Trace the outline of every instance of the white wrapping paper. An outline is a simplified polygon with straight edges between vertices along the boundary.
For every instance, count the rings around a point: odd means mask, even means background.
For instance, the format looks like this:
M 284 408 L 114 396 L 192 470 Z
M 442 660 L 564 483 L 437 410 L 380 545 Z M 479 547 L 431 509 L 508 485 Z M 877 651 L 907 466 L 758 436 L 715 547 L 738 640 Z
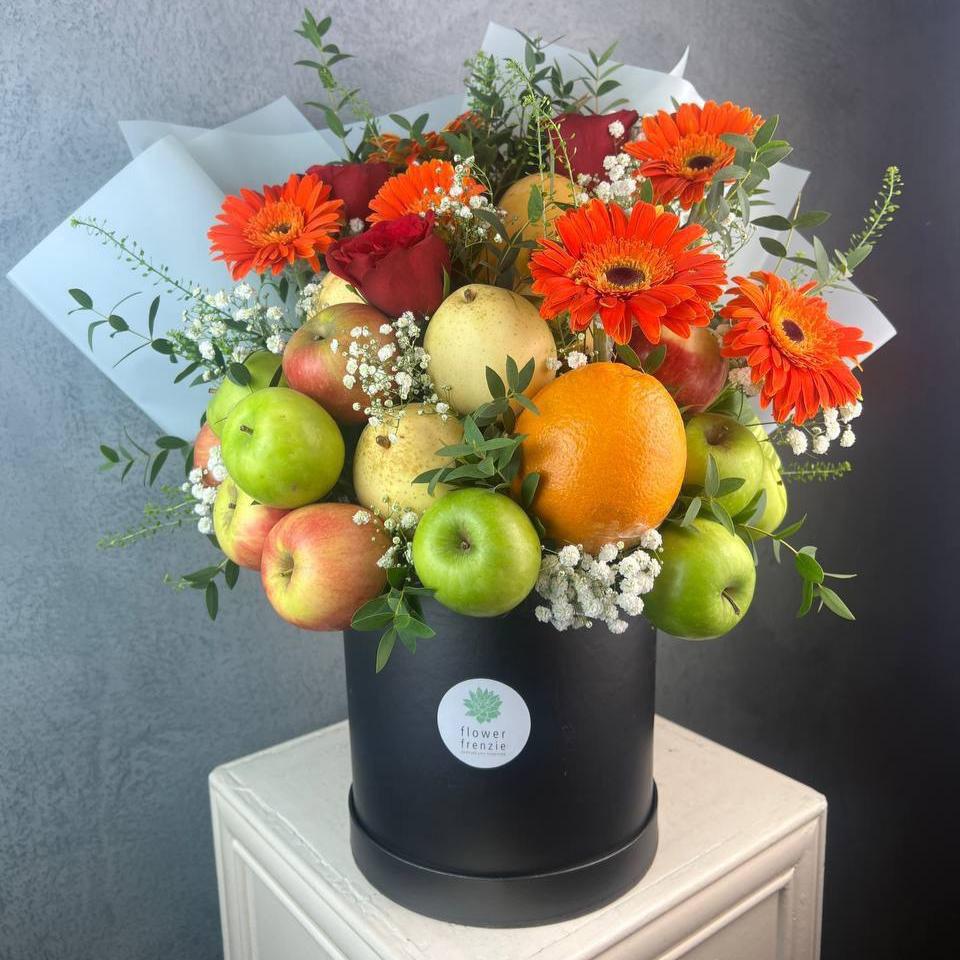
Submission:
M 78 210 L 76 215 L 106 220 L 109 226 L 140 241 L 148 254 L 169 266 L 172 274 L 213 290 L 232 284 L 224 265 L 210 262 L 207 235 L 226 193 L 282 181 L 312 164 L 343 159 L 343 144 L 328 130 L 317 131 L 288 98 L 281 99 L 216 129 L 146 121 L 123 121 L 120 126 L 134 159 Z M 120 365 L 114 365 L 136 342 L 127 335 L 109 339 L 103 326 L 97 330 L 94 352 L 89 352 L 86 339 L 90 314 L 68 314 L 75 304 L 66 291 L 82 286 L 104 312 L 129 293 L 144 291 L 119 311 L 134 326 L 145 327 L 145 313 L 154 295 L 160 291 L 80 230 L 64 222 L 12 269 L 7 276 L 33 304 L 166 432 L 192 438 L 208 395 L 205 387 L 189 388 L 171 383 L 177 367 L 147 347 Z M 622 85 L 613 96 L 625 96 L 641 114 L 672 108 L 672 100 L 704 102 L 684 74 L 687 52 L 669 73 L 625 65 L 615 75 Z M 876 349 L 892 337 L 896 331 L 869 299 L 846 291 L 826 291 L 833 316 L 841 322 L 861 327 Z M 789 215 L 809 173 L 781 163 L 773 168 L 765 212 Z M 467 108 L 463 92 L 393 111 L 412 121 L 422 113 L 429 113 L 428 129 L 439 129 Z M 491 22 L 481 45 L 485 53 L 522 60 L 524 41 L 516 32 Z M 764 252 L 755 236 L 729 264 L 730 275 L 771 268 L 776 260 Z M 157 333 L 178 325 L 182 305 L 172 296 L 164 294 L 156 326 Z M 572 58 L 585 56 L 555 43 L 545 49 L 549 60 L 556 59 L 568 77 L 582 72 Z M 402 129 L 386 115 L 380 118 L 382 131 L 400 133 Z M 348 126 L 350 143 L 360 136 L 362 123 Z M 807 250 L 805 241 L 795 237 L 795 249 Z

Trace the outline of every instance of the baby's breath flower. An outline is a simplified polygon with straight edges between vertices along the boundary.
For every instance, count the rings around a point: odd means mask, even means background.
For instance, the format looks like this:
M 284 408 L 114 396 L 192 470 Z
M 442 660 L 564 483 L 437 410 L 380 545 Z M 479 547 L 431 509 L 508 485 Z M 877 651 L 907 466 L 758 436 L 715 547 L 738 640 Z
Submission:
M 655 577 L 660 571 L 660 562 L 643 548 L 621 557 L 624 543 L 602 545 L 596 557 L 575 546 L 567 545 L 556 555 L 548 553 L 543 556 L 536 591 L 550 604 L 536 608 L 535 613 L 538 620 L 552 624 L 559 631 L 589 626 L 595 621 L 603 621 L 613 633 L 623 633 L 629 624 L 620 615 L 637 616 L 643 611 L 642 595 L 652 589 Z M 657 540 L 647 538 L 652 550 Z
M 617 139 L 623 137 L 625 130 L 623 123 L 619 120 L 615 120 L 608 125 L 608 131 L 613 138 Z
M 844 423 L 848 423 L 861 415 L 863 407 L 861 401 L 856 401 L 844 404 L 840 407 L 840 418 Z
M 807 450 L 808 444 L 808 439 L 806 434 L 800 430 L 794 427 L 787 432 L 786 441 L 795 455 L 803 454 Z
M 279 333 L 275 333 L 266 339 L 266 348 L 272 353 L 279 355 L 283 353 L 285 345 L 285 338 Z
M 641 547 L 645 550 L 659 551 L 662 547 L 662 536 L 658 530 L 653 528 L 644 532 L 641 537 L 640 543 Z
M 856 440 L 854 432 L 850 426 L 847 426 L 840 437 L 839 440 L 841 447 L 848 448 L 853 446 Z
M 564 567 L 571 568 L 575 567 L 581 558 L 580 550 L 575 545 L 567 545 L 562 548 L 558 554 L 560 565 Z
M 822 433 L 814 436 L 810 448 L 812 453 L 818 455 L 824 455 L 829 449 L 830 441 L 826 435 Z
M 566 361 L 570 369 L 574 370 L 584 366 L 588 363 L 588 358 L 585 353 L 578 351 L 570 351 L 566 357 Z

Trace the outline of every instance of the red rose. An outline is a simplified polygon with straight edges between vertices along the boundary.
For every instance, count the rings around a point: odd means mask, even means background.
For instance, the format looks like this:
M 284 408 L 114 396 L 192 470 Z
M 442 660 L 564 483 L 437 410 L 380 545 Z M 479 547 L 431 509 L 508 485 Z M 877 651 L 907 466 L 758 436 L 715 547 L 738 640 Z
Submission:
M 450 269 L 450 256 L 446 243 L 434 233 L 434 214 L 430 212 L 425 216 L 410 214 L 392 220 L 378 222 L 363 233 L 336 242 L 326 253 L 326 263 L 331 272 L 352 284 L 370 304 L 393 318 L 408 310 L 421 315 L 433 313 L 443 299 L 443 272 Z
M 572 172 L 567 172 L 562 151 L 557 144 L 557 167 L 560 172 L 574 179 L 581 174 L 587 174 L 599 180 L 607 179 L 603 163 L 604 157 L 619 153 L 639 115 L 635 110 L 621 110 L 612 113 L 601 115 L 560 114 L 555 120 L 569 156 Z M 622 124 L 623 133 L 615 137 L 610 131 L 610 126 L 615 123 Z
M 392 169 L 388 163 L 348 163 L 313 165 L 305 173 L 314 175 L 331 186 L 331 199 L 340 199 L 344 201 L 344 208 L 343 212 L 347 222 L 353 219 L 365 220 L 369 212 L 369 203 L 392 173 Z

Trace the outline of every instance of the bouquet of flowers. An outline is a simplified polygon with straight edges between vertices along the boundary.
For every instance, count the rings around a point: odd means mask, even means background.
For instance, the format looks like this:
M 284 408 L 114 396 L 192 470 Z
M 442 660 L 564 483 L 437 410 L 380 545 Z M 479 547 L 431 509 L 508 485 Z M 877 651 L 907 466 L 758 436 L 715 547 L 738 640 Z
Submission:
M 522 36 L 522 56 L 501 58 L 482 51 L 466 62 L 467 110 L 434 130 L 429 115 L 392 115 L 391 133 L 335 72 L 347 55 L 328 39 L 331 23 L 307 13 L 299 33 L 316 49 L 308 61 L 327 97 L 318 104 L 342 150 L 341 162 L 313 164 L 272 185 L 251 184 L 226 198 L 208 236 L 212 257 L 227 264 L 236 286 L 215 292 L 180 279 L 105 222 L 86 216 L 73 220 L 182 302 L 182 325 L 162 336 L 154 332 L 162 296 L 154 297 L 140 330 L 79 287 L 69 291 L 88 324 L 90 347 L 103 332 L 168 357 L 177 383 L 210 394 L 195 440 L 164 434 L 151 447 L 125 441 L 101 447 L 105 467 L 126 476 L 139 464 L 149 485 L 161 481 L 171 452 L 183 455 L 185 480 L 165 484 L 142 525 L 102 541 L 116 547 L 174 527 L 199 529 L 218 553 L 207 567 L 170 579 L 174 587 L 201 591 L 211 618 L 243 568 L 258 572 L 266 596 L 281 617 L 308 630 L 379 630 L 378 670 L 399 642 L 411 650 L 434 633 L 424 613 L 425 596 L 463 615 L 492 618 L 527 603 L 537 619 L 563 632 L 602 623 L 618 634 L 640 615 L 674 636 L 701 639 L 723 635 L 744 618 L 754 594 L 759 549 L 766 543 L 800 575 L 802 616 L 815 608 L 853 619 L 821 557 L 802 538 L 803 519 L 787 520 L 789 484 L 839 478 L 852 466 L 828 454 L 850 449 L 863 404 L 855 367 L 870 347 L 861 330 L 832 317 L 824 292 L 844 288 L 895 215 L 901 182 L 896 167 L 887 169 L 878 199 L 842 251 L 799 236 L 829 217 L 818 210 L 773 211 L 769 184 L 790 150 L 777 119 L 729 102 L 679 102 L 645 115 L 623 97 L 613 48 L 560 64 L 540 38 Z M 737 262 L 760 250 L 769 269 Z

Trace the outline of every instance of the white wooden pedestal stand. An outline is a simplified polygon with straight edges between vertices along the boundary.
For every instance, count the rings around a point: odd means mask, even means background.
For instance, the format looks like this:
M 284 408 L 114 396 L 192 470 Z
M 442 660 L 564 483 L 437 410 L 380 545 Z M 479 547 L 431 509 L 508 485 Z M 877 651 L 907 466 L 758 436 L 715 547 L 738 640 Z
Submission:
M 819 955 L 826 801 L 815 791 L 658 717 L 654 757 L 659 797 L 660 847 L 652 869 L 637 887 L 615 902 L 590 915 L 562 923 L 526 929 L 481 929 L 436 922 L 402 909 L 372 888 L 357 870 L 350 853 L 347 796 L 350 779 L 348 728 L 344 722 L 217 768 L 210 782 L 225 960 L 636 960 L 812 960 Z

